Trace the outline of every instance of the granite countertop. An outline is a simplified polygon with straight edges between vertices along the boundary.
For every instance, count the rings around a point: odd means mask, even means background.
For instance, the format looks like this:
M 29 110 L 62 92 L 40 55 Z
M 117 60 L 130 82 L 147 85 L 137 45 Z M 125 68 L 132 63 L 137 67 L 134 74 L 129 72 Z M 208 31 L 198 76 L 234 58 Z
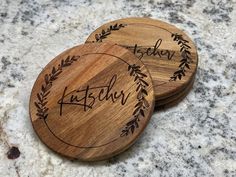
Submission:
M 151 0 L 147 1 L 143 0 L 118 1 L 104 0 L 95 1 L 89 0 L 69 1 L 57 0 L 13 0 L 0 0 L 0 177 L 47 177 L 52 176 L 59 177 L 85 177 L 89 176 L 114 177 L 124 176 L 131 177 L 168 176 L 209 177 L 227 177 L 236 176 L 236 30 L 236 0 L 219 0 L 203 1 L 198 0 L 184 1 L 165 0 L 159 1 Z M 47 148 L 38 138 L 32 128 L 28 112 L 29 98 L 32 86 L 38 74 L 49 61 L 64 50 L 84 42 L 90 33 L 99 26 L 108 21 L 130 16 L 135 16 L 156 18 L 169 22 L 186 31 L 197 44 L 199 56 L 199 65 L 195 83 L 192 90 L 184 100 L 175 107 L 155 112 L 149 124 L 139 140 L 127 151 L 109 160 L 98 162 L 88 163 L 76 161 L 72 161 L 57 155 Z

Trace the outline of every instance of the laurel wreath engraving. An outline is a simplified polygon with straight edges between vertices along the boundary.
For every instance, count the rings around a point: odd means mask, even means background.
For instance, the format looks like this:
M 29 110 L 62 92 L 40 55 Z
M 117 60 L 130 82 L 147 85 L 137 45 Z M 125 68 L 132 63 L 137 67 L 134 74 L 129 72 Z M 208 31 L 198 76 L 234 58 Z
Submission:
M 177 71 L 174 72 L 169 81 L 176 81 L 177 79 L 181 80 L 181 78 L 185 76 L 186 70 L 187 69 L 185 68 L 190 69 L 190 66 L 189 66 L 192 60 L 190 56 L 191 54 L 189 50 L 192 48 L 188 45 L 189 41 L 185 40 L 182 35 L 180 35 L 176 33 L 172 33 L 171 36 L 172 37 L 174 41 L 178 42 L 178 44 L 180 47 L 181 57 L 180 64 Z M 111 26 L 105 30 L 103 29 L 101 33 L 99 34 L 95 34 L 96 43 L 97 42 L 102 42 L 103 39 L 107 38 L 108 35 L 110 35 L 112 30 L 118 30 L 123 27 L 127 26 L 127 24 L 114 24 L 116 25 Z M 95 42 L 94 40 L 93 42 Z
M 145 117 L 145 113 L 144 111 L 149 107 L 149 103 L 148 102 L 145 98 L 148 94 L 146 88 L 149 84 L 143 79 L 147 77 L 147 75 L 143 74 L 140 69 L 140 66 L 134 64 L 128 66 L 128 71 L 130 71 L 130 76 L 133 76 L 134 78 L 134 83 L 135 81 L 137 85 L 136 92 L 138 92 L 137 97 L 138 102 L 137 103 L 135 106 L 135 110 L 133 112 L 132 116 L 133 116 L 131 120 L 127 123 L 120 136 L 128 136 L 130 132 L 131 133 L 133 134 L 136 128 L 140 127 L 139 126 L 138 122 L 139 122 L 141 117 Z
M 52 87 L 53 81 L 57 79 L 60 74 L 62 73 L 62 69 L 65 67 L 70 66 L 73 62 L 77 61 L 80 57 L 81 56 L 71 56 L 73 57 L 68 56 L 65 60 L 63 58 L 57 68 L 55 67 L 53 67 L 51 73 L 44 76 L 44 82 L 41 87 L 41 90 L 38 94 L 37 92 L 37 97 L 38 101 L 34 103 L 37 109 L 37 111 L 36 115 L 37 115 L 39 119 L 44 119 L 45 121 L 48 116 L 48 109 L 46 106 L 48 102 L 47 100 L 47 96 L 48 96 L 50 92 L 50 88 Z
M 121 29 L 119 28 L 123 28 L 127 25 L 125 24 L 117 24 L 117 23 L 114 25 L 110 25 L 110 27 L 108 27 L 105 31 L 104 28 L 100 34 L 95 34 L 96 43 L 97 42 L 102 42 L 103 39 L 107 38 L 107 36 L 111 34 L 112 31 L 115 31 Z
M 134 133 L 135 129 L 139 127 L 139 122 L 141 117 L 145 117 L 145 111 L 149 106 L 149 104 L 145 97 L 148 95 L 146 88 L 149 85 L 144 79 L 148 76 L 141 72 L 140 67 L 140 66 L 134 64 L 128 66 L 128 71 L 130 72 L 130 76 L 134 76 L 134 81 L 137 85 L 136 91 L 137 93 L 137 102 L 135 106 L 134 105 L 134 110 L 132 114 L 132 119 L 126 124 L 124 129 L 122 131 L 120 137 L 129 135 L 130 133 Z M 80 56 L 71 56 L 73 57 L 68 56 L 65 60 L 63 59 L 62 58 L 60 65 L 59 63 L 58 67 L 53 67 L 51 73 L 49 74 L 45 74 L 44 78 L 44 82 L 39 93 L 37 93 L 37 101 L 34 102 L 35 106 L 36 106 L 37 110 L 36 116 L 40 119 L 46 120 L 48 116 L 48 110 L 47 106 L 46 106 L 48 102 L 47 99 L 50 92 L 51 86 L 52 88 L 53 81 L 55 81 L 62 72 L 63 68 L 69 66 L 80 58 Z
M 176 79 L 182 80 L 181 79 L 184 75 L 185 77 L 186 68 L 189 69 L 190 69 L 190 66 L 189 66 L 192 61 L 192 60 L 190 56 L 191 54 L 189 50 L 190 49 L 192 48 L 188 45 L 189 41 L 185 40 L 182 35 L 180 35 L 176 33 L 174 35 L 174 33 L 170 36 L 172 37 L 174 41 L 178 42 L 178 44 L 180 47 L 181 58 L 179 67 L 177 71 L 175 72 L 174 72 L 173 76 L 170 77 L 170 81 L 176 81 Z

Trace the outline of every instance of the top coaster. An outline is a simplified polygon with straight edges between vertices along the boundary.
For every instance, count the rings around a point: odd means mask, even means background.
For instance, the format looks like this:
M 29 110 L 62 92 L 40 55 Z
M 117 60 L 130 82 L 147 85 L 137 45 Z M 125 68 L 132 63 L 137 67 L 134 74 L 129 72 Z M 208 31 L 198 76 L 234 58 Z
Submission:
M 30 115 L 33 126 L 40 139 L 50 148 L 59 153 L 69 157 L 87 161 L 99 160 L 108 158 L 121 152 L 131 146 L 146 126 L 152 114 L 154 106 L 154 91 L 150 75 L 142 62 L 133 54 L 128 50 L 115 44 L 103 43 L 96 43 L 77 46 L 62 53 L 50 62 L 39 75 L 33 87 L 30 100 Z
M 147 67 L 153 80 L 154 88 L 154 92 L 156 100 L 163 99 L 171 96 L 182 91 L 193 78 L 194 74 L 196 71 L 198 60 L 196 48 L 190 38 L 182 31 L 174 26 L 161 21 L 148 18 L 126 18 L 124 19 L 116 20 L 103 25 L 94 31 L 87 39 L 86 43 L 95 42 L 111 41 L 128 49 L 136 55 L 141 60 L 142 60 Z

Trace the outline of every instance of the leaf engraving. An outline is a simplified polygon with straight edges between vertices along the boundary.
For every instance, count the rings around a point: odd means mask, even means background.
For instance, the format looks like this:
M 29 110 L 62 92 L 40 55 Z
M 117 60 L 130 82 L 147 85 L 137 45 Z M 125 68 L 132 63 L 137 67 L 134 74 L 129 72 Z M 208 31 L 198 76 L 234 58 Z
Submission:
M 115 31 L 120 30 L 120 29 L 125 27 L 127 25 L 125 24 L 119 24 L 115 23 L 117 24 L 111 25 L 106 29 L 102 29 L 101 33 L 97 34 L 95 34 L 95 39 L 97 40 L 92 42 L 102 42 L 103 40 L 103 39 L 107 38 L 107 36 L 111 34 L 112 31 Z
M 185 76 L 186 70 L 186 68 L 190 70 L 190 63 L 192 62 L 191 58 L 191 54 L 189 50 L 192 48 L 188 45 L 189 41 L 185 40 L 182 35 L 176 34 L 178 33 L 173 33 L 171 37 L 173 38 L 173 40 L 177 42 L 180 47 L 181 57 L 180 63 L 178 67 L 178 70 L 174 72 L 172 76 L 171 76 L 169 81 L 176 81 L 177 79 L 181 80 L 181 78 Z
M 145 77 L 146 79 L 147 75 L 141 72 L 140 67 L 140 66 L 134 64 L 128 66 L 128 70 L 130 73 L 130 75 L 134 77 L 134 81 L 137 85 L 136 91 L 137 93 L 137 102 L 134 107 L 134 109 L 131 120 L 126 123 L 126 125 L 124 129 L 122 129 L 122 131 L 120 135 L 121 137 L 126 136 L 130 135 L 128 134 L 132 134 L 136 131 L 134 130 L 139 127 L 139 122 L 141 117 L 145 117 L 145 111 L 149 106 L 149 104 L 145 97 L 148 95 L 146 88 L 149 84 L 145 81 Z
M 53 66 L 53 67 L 50 74 L 45 74 L 44 78 L 44 82 L 41 87 L 41 89 L 39 93 L 37 93 L 37 101 L 34 102 L 35 106 L 37 109 L 36 117 L 37 115 L 39 119 L 43 119 L 45 120 L 48 116 L 48 112 L 49 108 L 47 107 L 46 107 L 48 102 L 47 100 L 48 96 L 50 93 L 50 88 L 52 87 L 53 81 L 57 79 L 60 74 L 61 74 L 64 67 L 70 66 L 73 62 L 77 61 L 77 59 L 81 56 L 71 56 L 73 57 L 68 56 L 65 60 L 63 58 L 58 66 L 58 67 Z

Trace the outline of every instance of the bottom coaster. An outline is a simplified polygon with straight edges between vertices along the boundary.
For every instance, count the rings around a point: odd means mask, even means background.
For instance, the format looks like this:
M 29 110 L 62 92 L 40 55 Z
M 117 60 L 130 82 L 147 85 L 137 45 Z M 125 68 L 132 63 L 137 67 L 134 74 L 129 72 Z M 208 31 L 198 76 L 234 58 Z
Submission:
M 184 99 L 188 94 L 191 90 L 193 86 L 194 82 L 194 78 L 190 83 L 191 84 L 186 85 L 188 86 L 184 88 L 183 91 L 177 94 L 176 94 L 170 98 L 168 99 L 161 100 L 158 102 L 156 102 L 155 108 L 158 109 L 163 109 L 171 107 L 176 105 Z
M 194 74 L 190 81 L 184 86 L 182 90 L 178 90 L 177 92 L 166 98 L 164 98 L 156 100 L 156 107 L 165 106 L 169 107 L 168 106 L 168 104 L 171 103 L 171 105 L 175 105 L 176 104 L 180 101 L 186 96 L 187 96 L 187 95 L 191 88 L 191 85 L 193 85 L 195 78 L 195 74 Z
M 154 92 L 151 78 L 149 72 L 141 61 L 127 49 L 110 43 L 101 43 L 99 44 L 88 44 L 77 46 L 66 51 L 59 55 L 48 64 L 39 75 L 33 87 L 30 100 L 30 115 L 33 127 L 40 139 L 50 148 L 58 153 L 68 157 L 75 158 L 86 161 L 91 161 L 105 159 L 115 155 L 123 151 L 131 146 L 145 128 L 152 114 L 154 106 Z

